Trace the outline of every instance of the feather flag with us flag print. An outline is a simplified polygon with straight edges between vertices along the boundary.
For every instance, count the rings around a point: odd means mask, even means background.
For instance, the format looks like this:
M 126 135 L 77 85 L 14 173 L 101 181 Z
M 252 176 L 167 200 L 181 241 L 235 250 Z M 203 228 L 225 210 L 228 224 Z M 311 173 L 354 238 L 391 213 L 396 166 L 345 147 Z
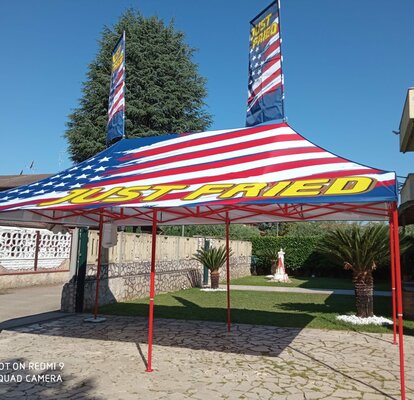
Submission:
M 248 95 L 248 100 L 246 122 L 246 126 L 254 126 L 271 120 L 284 119 L 282 61 L 281 52 L 280 19 L 279 4 L 276 0 L 250 22 L 251 26 L 250 35 L 249 70 Z
M 106 142 L 108 146 L 120 139 L 125 137 L 125 130 L 124 126 L 125 114 L 125 33 L 124 31 L 112 53 L 112 66 L 110 92 L 108 106 L 108 112 L 107 135 Z

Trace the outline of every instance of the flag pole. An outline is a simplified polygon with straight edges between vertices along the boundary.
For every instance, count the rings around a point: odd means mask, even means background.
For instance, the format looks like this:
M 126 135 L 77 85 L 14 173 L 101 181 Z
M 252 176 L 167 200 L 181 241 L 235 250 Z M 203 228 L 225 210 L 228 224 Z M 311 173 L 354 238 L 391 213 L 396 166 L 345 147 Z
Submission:
M 396 293 L 395 270 L 395 254 L 394 231 L 394 223 L 392 215 L 392 209 L 390 210 L 389 223 L 390 242 L 391 274 L 392 304 L 393 326 L 393 344 L 397 345 L 397 331 L 396 327 L 397 327 L 396 317 L 397 313 L 396 306 Z
M 123 122 L 123 132 L 122 139 L 124 139 L 126 138 L 125 131 L 125 118 L 126 102 L 126 98 L 125 94 L 126 90 L 126 67 L 125 65 L 124 78 L 124 103 Z M 123 32 L 124 51 L 124 62 L 126 65 L 126 40 L 125 29 Z
M 106 321 L 106 317 L 98 317 L 99 303 L 99 297 L 100 291 L 99 293 L 101 275 L 102 257 L 103 232 L 104 214 L 103 216 L 104 209 L 100 209 L 99 222 L 98 245 L 97 271 L 96 274 L 95 301 L 93 315 L 92 317 L 86 317 L 83 322 L 100 323 Z

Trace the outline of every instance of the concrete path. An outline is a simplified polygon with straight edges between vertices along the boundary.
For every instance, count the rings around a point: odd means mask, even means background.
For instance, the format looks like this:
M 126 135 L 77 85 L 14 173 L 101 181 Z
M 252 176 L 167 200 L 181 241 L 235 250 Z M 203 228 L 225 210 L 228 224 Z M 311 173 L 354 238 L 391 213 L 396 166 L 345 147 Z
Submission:
M 314 289 L 297 287 L 265 286 L 234 285 L 230 285 L 230 290 L 236 290 L 257 291 L 280 292 L 295 293 L 318 294 L 325 294 L 348 295 L 355 296 L 354 290 L 336 289 Z M 390 297 L 392 292 L 385 291 L 374 291 L 374 296 L 381 296 Z M 226 289 L 226 285 L 220 285 L 220 288 Z
M 106 322 L 99 324 L 88 324 L 83 322 L 84 315 L 73 315 L 63 319 L 0 332 L 0 377 L 0 399 L 57 400 L 61 399 L 98 400 L 207 400 L 226 399 L 287 400 L 310 399 L 340 400 L 387 400 L 400 398 L 398 346 L 392 345 L 392 335 L 388 335 L 309 329 L 295 329 L 235 324 L 228 336 L 225 323 L 154 319 L 153 373 L 145 372 L 147 360 L 147 318 L 109 316 Z M 414 337 L 405 337 L 407 399 L 414 399 Z
M 61 294 L 63 284 L 50 286 L 37 286 L 24 288 L 10 289 L 0 293 L 0 329 L 8 328 L 26 323 L 31 323 L 45 319 L 55 318 L 61 314 L 52 313 L 60 310 Z M 26 319 L 20 319 L 24 317 L 31 317 Z

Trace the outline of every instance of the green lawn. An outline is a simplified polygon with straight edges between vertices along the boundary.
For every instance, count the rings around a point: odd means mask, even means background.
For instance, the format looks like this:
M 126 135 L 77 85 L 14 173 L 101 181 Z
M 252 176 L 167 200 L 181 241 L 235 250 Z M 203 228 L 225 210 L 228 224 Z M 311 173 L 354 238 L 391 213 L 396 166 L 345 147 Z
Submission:
M 293 287 L 297 287 L 319 289 L 349 289 L 353 290 L 354 288 L 351 278 L 347 279 L 317 277 L 313 278 L 307 277 L 290 277 L 291 283 L 279 283 L 270 281 L 266 276 L 246 276 L 248 277 L 239 278 L 231 280 L 231 284 L 236 285 L 268 286 Z M 382 281 L 378 282 L 373 281 L 375 290 L 391 291 L 391 283 Z
M 340 314 L 354 313 L 355 308 L 353 296 L 266 292 L 234 291 L 231 294 L 231 316 L 232 322 L 238 323 L 305 328 L 303 327 L 340 330 L 350 330 L 372 332 L 392 333 L 392 327 L 379 327 L 373 326 L 357 327 L 337 321 L 335 317 Z M 227 318 L 226 307 L 226 292 L 203 292 L 195 288 L 166 294 L 157 295 L 155 299 L 155 317 L 194 320 L 217 321 L 225 322 Z M 148 316 L 148 299 L 138 299 L 133 301 L 108 305 L 101 308 L 101 313 L 106 314 L 137 316 Z M 391 317 L 391 299 L 386 297 L 375 297 L 374 308 L 376 315 Z M 414 321 L 405 321 L 405 333 L 414 336 Z

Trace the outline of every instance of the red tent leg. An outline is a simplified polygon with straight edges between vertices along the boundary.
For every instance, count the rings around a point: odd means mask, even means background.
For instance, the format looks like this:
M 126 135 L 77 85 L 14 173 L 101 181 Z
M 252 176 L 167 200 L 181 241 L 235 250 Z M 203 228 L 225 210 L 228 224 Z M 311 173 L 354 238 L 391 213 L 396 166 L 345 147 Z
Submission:
M 150 295 L 149 304 L 148 341 L 148 362 L 146 372 L 152 372 L 152 352 L 153 330 L 153 321 L 154 307 L 155 285 L 155 268 L 156 246 L 157 220 L 157 210 L 153 209 L 152 234 L 152 246 L 151 261 L 150 284 Z
M 393 326 L 393 344 L 397 345 L 397 332 L 396 309 L 396 294 L 395 271 L 395 255 L 394 232 L 394 227 L 392 215 L 390 215 L 389 227 L 390 229 L 390 243 L 391 275 L 392 297 Z
M 101 212 L 99 222 L 99 239 L 98 256 L 97 265 L 96 286 L 95 300 L 94 313 L 94 318 L 96 321 L 99 308 L 99 291 L 100 281 L 101 267 L 102 249 L 102 245 L 103 223 L 103 215 Z
M 400 261 L 399 231 L 398 230 L 398 212 L 396 203 L 394 203 L 392 215 L 393 213 L 394 236 L 395 258 L 395 273 L 396 281 L 397 303 L 398 328 L 399 338 L 400 369 L 401 400 L 406 400 L 405 392 L 404 361 L 403 331 L 403 318 L 402 295 L 401 270 Z
M 230 220 L 229 222 L 228 212 L 226 212 L 226 273 L 227 277 L 226 281 L 227 285 L 227 329 L 229 334 L 230 332 L 231 323 L 230 292 L 230 254 L 229 233 L 229 228 Z

